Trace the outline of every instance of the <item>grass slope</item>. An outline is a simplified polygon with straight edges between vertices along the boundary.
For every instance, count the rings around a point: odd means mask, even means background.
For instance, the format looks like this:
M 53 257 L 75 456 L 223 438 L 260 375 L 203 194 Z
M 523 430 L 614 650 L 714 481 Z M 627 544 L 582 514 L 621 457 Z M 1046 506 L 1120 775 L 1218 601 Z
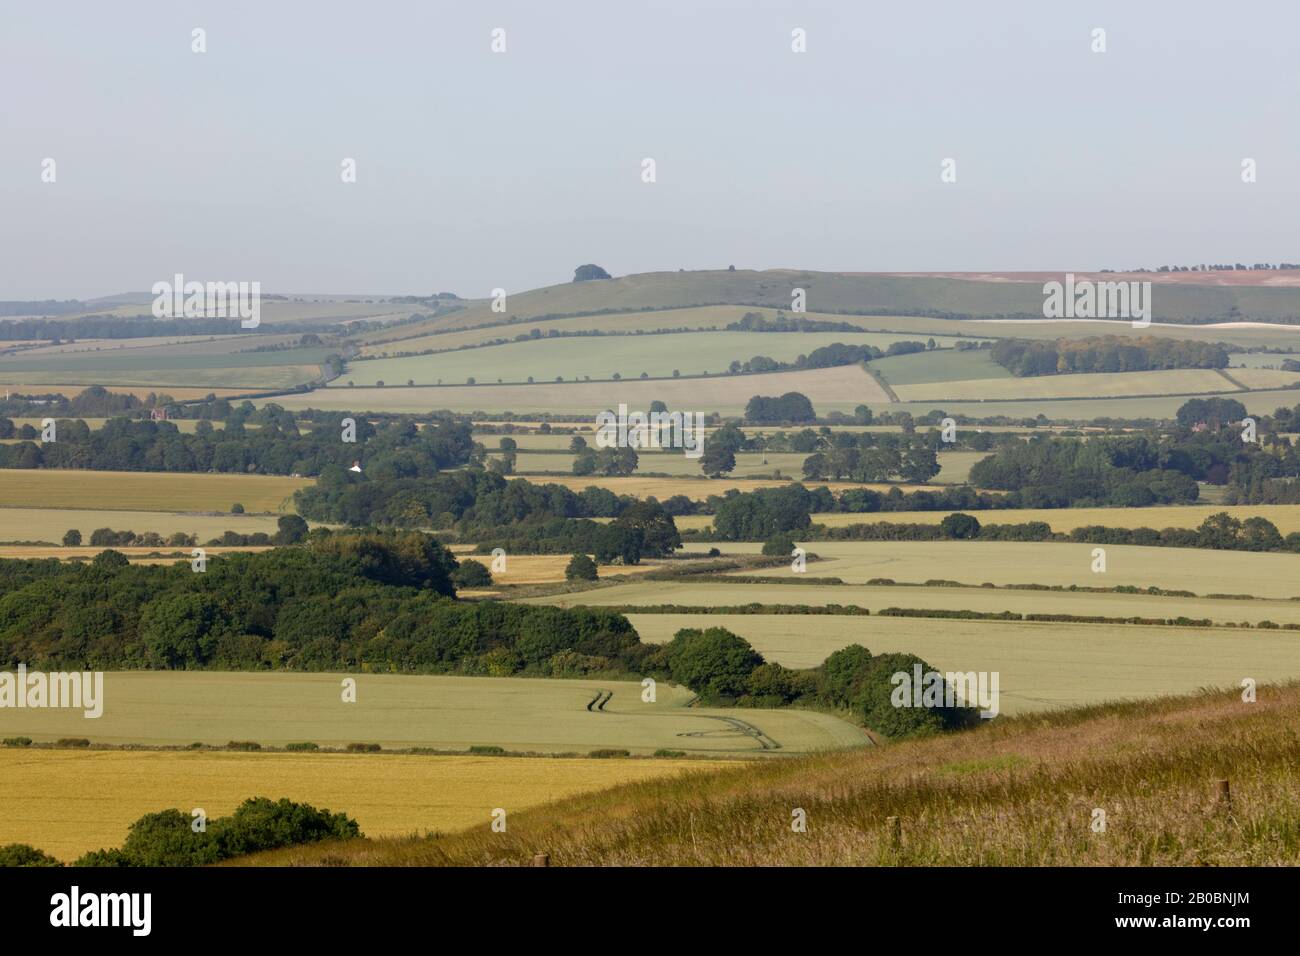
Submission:
M 448 837 L 367 840 L 275 851 L 235 862 L 247 865 L 525 865 L 536 852 L 548 852 L 552 865 L 714 865 L 963 865 L 1295 865 L 1300 851 L 1300 740 L 1293 731 L 1300 718 L 1300 686 L 1262 689 L 1258 702 L 1246 705 L 1235 691 L 1003 719 L 964 733 L 855 752 L 760 764 L 625 786 L 525 811 L 512 819 L 507 833 L 492 833 L 486 823 Z M 1212 795 L 1218 778 L 1231 780 L 1232 812 L 1217 810 Z M 807 832 L 792 831 L 792 810 L 807 812 Z M 1105 832 L 1092 832 L 1096 808 L 1106 811 Z M 890 816 L 902 818 L 897 845 L 887 821 Z

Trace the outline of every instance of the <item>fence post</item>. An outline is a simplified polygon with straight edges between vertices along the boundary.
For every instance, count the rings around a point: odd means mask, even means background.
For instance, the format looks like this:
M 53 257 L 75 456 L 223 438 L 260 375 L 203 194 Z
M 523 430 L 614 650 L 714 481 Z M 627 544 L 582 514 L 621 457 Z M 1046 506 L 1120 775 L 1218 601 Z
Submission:
M 902 841 L 901 818 L 897 816 L 888 816 L 886 821 L 889 834 L 890 848 L 897 849 L 901 848 Z
M 537 867 L 549 867 L 549 856 L 547 853 L 539 852 L 534 855 L 532 859 L 532 866 Z

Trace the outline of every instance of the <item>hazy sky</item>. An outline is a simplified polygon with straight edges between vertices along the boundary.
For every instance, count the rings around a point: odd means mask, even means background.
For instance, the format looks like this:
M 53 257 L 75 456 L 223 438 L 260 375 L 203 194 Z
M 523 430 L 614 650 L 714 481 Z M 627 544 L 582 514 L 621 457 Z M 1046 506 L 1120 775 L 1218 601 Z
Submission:
M 496 285 L 512 291 L 568 280 L 577 264 L 594 260 L 614 273 L 724 267 L 854 270 L 1058 270 L 1197 262 L 1299 260 L 1300 15 L 1294 3 L 1102 2 L 575 2 L 235 2 L 3 0 L 0 28 L 0 298 L 87 297 L 148 287 L 178 271 L 198 280 L 261 280 L 263 291 L 486 295 Z M 1257 160 L 1258 182 L 1242 184 L 1241 160 Z M 343 158 L 356 158 L 357 183 L 340 182 Z M 206 29 L 207 53 L 190 52 L 193 28 Z M 505 28 L 507 53 L 491 53 L 491 30 Z M 945 157 L 957 160 L 957 183 L 939 181 Z M 807 53 L 790 52 L 794 28 L 807 30 Z M 644 157 L 656 159 L 657 183 L 640 181 Z M 1093 28 L 1105 28 L 1107 53 L 1091 52 Z M 41 183 L 41 162 L 53 157 L 58 181 Z

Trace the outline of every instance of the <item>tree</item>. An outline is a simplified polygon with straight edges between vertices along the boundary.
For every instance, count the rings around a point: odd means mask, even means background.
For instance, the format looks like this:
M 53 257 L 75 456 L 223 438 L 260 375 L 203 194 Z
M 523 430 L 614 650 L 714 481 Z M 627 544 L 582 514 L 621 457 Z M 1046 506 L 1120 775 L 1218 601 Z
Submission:
M 904 480 L 915 483 L 924 483 L 940 472 L 940 466 L 937 460 L 937 456 L 933 449 L 923 446 L 913 446 L 907 450 L 903 456 L 900 473 Z
M 585 554 L 574 554 L 565 569 L 565 580 L 594 581 L 598 579 L 598 572 L 597 565 Z
M 612 278 L 610 274 L 603 268 L 595 264 L 586 264 L 576 267 L 573 282 L 578 282 Z
M 471 589 L 489 587 L 494 583 L 489 569 L 482 563 L 473 559 L 465 559 L 460 561 L 456 570 L 452 575 L 453 582 L 457 588 Z
M 765 661 L 745 639 L 721 627 L 706 629 L 681 629 L 665 648 L 665 656 L 673 681 L 683 684 L 700 695 L 706 702 L 738 697 L 746 693 L 751 673 Z
M 568 448 L 571 453 L 576 454 L 580 453 L 588 448 L 588 444 L 585 438 L 579 435 L 574 435 L 571 439 Z
M 786 532 L 782 532 L 771 537 L 764 543 L 761 553 L 766 556 L 790 557 L 796 545 L 793 536 Z
M 69 529 L 63 537 L 62 544 L 66 547 L 75 547 L 82 545 L 82 536 L 80 531 L 76 529 Z
M 637 529 L 642 532 L 642 554 L 652 557 L 664 557 L 683 544 L 673 519 L 657 501 L 637 501 L 625 509 L 612 523 L 614 527 Z
M 779 397 L 753 396 L 746 405 L 745 420 L 756 423 L 794 423 L 815 422 L 816 414 L 810 401 L 803 393 L 789 392 Z
M 943 537 L 958 540 L 972 539 L 978 537 L 981 526 L 977 519 L 970 515 L 962 513 L 953 513 L 945 517 L 940 523 L 940 530 Z
M 717 478 L 734 470 L 736 466 L 735 454 L 724 445 L 710 444 L 705 450 L 700 460 L 702 470 L 709 478 Z
M 232 505 L 230 510 L 232 514 L 241 514 L 245 513 L 244 506 L 240 503 L 237 502 Z
M 305 540 L 309 529 L 307 523 L 301 516 L 295 514 L 281 516 L 277 522 L 277 531 L 274 542 L 278 545 L 290 545 L 299 543 Z

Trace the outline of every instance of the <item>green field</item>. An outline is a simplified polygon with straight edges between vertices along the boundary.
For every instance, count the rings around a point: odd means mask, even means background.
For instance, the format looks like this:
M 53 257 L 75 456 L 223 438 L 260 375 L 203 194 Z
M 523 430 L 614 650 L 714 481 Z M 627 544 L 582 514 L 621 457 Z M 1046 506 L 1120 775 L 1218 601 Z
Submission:
M 272 402 L 286 408 L 386 412 L 426 412 L 440 408 L 463 412 L 496 412 L 577 414 L 594 416 L 602 410 L 625 402 L 631 409 L 647 409 L 653 400 L 665 401 L 670 408 L 739 415 L 753 395 L 779 395 L 791 390 L 806 394 L 819 412 L 838 410 L 849 413 L 859 404 L 882 403 L 888 400 L 880 386 L 857 365 L 832 368 L 756 375 L 723 375 L 695 378 L 522 385 L 441 386 L 366 388 L 335 387 L 255 402 L 260 405 Z
M 358 386 L 405 384 L 409 380 L 418 385 L 462 384 L 471 376 L 481 383 L 524 383 L 531 377 L 538 382 L 554 382 L 558 376 L 567 381 L 583 379 L 637 378 L 643 373 L 654 378 L 671 377 L 675 371 L 685 375 L 724 374 L 732 361 L 744 362 L 760 354 L 784 363 L 833 343 L 882 347 L 907 336 L 887 333 L 779 333 L 695 332 L 689 333 L 561 338 L 547 338 L 426 355 L 350 362 L 342 376 L 330 385 L 345 388 L 350 380 Z
M 79 710 L 0 710 L 0 736 L 25 735 L 42 742 L 75 735 L 99 743 L 164 745 L 223 744 L 233 740 L 280 746 L 301 740 L 339 748 L 353 742 L 377 743 L 386 748 L 425 747 L 461 751 L 473 746 L 500 746 L 510 751 L 585 754 L 594 749 L 618 748 L 646 755 L 664 747 L 694 754 L 799 753 L 868 743 L 863 731 L 830 715 L 800 710 L 742 710 L 687 707 L 695 695 L 663 683 L 653 704 L 641 702 L 642 686 L 636 682 L 440 676 L 185 672 L 112 672 L 105 675 L 103 716 L 88 720 Z M 346 675 L 356 678 L 357 702 L 341 702 L 341 682 Z M 601 690 L 614 692 L 603 713 L 585 708 Z
M 805 288 L 810 312 L 904 313 L 910 310 L 941 311 L 974 316 L 1024 315 L 1041 317 L 1043 305 L 1042 281 L 983 281 L 945 276 L 813 272 L 801 270 L 721 270 L 644 273 L 597 281 L 572 282 L 511 294 L 506 305 L 510 316 L 529 317 L 624 309 L 682 308 L 711 303 L 743 304 L 790 310 L 792 288 Z M 1235 313 L 1261 320 L 1284 319 L 1300 314 L 1300 290 L 1284 287 L 1195 285 L 1163 282 L 1153 298 L 1156 320 L 1182 321 L 1227 318 Z M 1151 329 L 1133 330 L 1130 322 L 1103 323 L 993 322 L 980 324 L 948 320 L 948 325 L 972 335 L 1023 335 L 1010 330 L 1022 326 L 1049 326 L 1051 338 L 1066 334 L 1098 334 L 1102 329 L 1150 334 Z M 487 301 L 479 301 L 456 313 L 368 338 L 399 338 L 442 328 L 467 328 L 499 320 Z M 939 331 L 942 320 L 910 319 L 898 329 L 913 327 Z M 1068 332 L 1066 325 L 1081 327 L 1083 332 Z
M 944 349 L 933 351 L 895 356 L 874 360 L 869 365 L 892 386 L 900 386 L 970 380 L 1011 378 L 1010 372 L 993 361 L 988 350 L 965 350 Z
M 1176 369 L 1176 370 L 1037 376 L 1018 378 L 982 378 L 959 381 L 947 381 L 893 386 L 902 402 L 954 399 L 958 401 L 980 399 L 987 401 L 1075 398 L 1099 398 L 1156 395 L 1179 395 L 1228 392 L 1235 387 L 1220 372 L 1207 369 Z M 1300 382 L 1300 374 L 1253 370 L 1258 373 L 1281 378 L 1264 384 L 1273 386 L 1287 384 L 1287 380 Z

